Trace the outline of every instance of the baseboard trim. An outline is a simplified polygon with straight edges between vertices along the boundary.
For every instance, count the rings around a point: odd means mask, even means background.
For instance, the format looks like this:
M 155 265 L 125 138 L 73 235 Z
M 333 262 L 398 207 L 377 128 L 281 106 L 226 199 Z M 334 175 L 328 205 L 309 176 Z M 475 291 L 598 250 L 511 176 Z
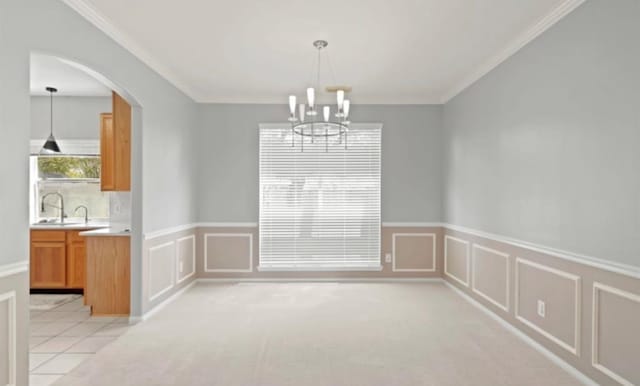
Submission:
M 11 263 L 0 266 L 0 278 L 9 276 L 28 271 L 29 265 L 29 260 L 25 260 L 19 262 Z
M 150 310 L 140 316 L 129 316 L 129 323 L 132 324 L 145 321 L 154 315 L 169 304 L 176 300 L 191 288 L 198 282 L 198 279 L 194 279 L 188 284 L 154 307 Z
M 496 321 L 506 329 L 515 335 L 534 349 L 539 352 L 560 367 L 566 371 L 584 385 L 594 386 L 598 386 L 598 384 L 579 370 L 549 350 L 514 326 L 471 297 L 471 296 L 447 281 L 443 280 L 446 286 L 447 286 L 471 304 Z

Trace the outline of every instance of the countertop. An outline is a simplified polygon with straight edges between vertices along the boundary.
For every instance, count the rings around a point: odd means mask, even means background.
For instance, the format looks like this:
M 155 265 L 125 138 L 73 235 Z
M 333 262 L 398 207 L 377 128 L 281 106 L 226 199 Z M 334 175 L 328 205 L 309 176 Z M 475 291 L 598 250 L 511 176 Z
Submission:
M 45 224 L 47 225 L 36 223 L 30 225 L 30 229 L 43 230 L 87 230 L 92 229 L 107 228 L 111 226 L 108 222 L 92 222 L 86 223 L 82 222 L 82 223 L 53 224 Z
M 78 230 L 80 236 L 90 237 L 93 236 L 130 236 L 130 226 L 126 224 L 120 224 L 104 222 L 90 222 L 88 223 L 77 223 L 55 224 L 50 224 L 46 225 L 37 223 L 31 224 L 30 229 L 39 230 L 50 230 L 54 231 L 65 230 Z
M 124 236 L 131 236 L 130 226 L 122 224 L 111 224 L 109 227 L 92 230 L 81 232 L 79 234 L 80 236 L 89 237 L 101 237 Z

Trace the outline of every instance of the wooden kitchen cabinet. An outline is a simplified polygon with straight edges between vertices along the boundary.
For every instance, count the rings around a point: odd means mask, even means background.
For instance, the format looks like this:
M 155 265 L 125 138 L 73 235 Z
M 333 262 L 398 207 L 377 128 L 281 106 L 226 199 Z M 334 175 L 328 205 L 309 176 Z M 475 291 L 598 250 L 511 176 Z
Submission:
M 64 231 L 31 231 L 30 266 L 30 274 L 31 288 L 66 288 L 66 247 L 65 238 L 66 236 Z
M 86 250 L 85 239 L 79 235 L 79 230 L 31 230 L 30 267 L 30 287 L 36 289 L 84 289 L 86 273 Z
M 87 236 L 87 286 L 85 290 L 85 297 L 87 304 L 91 306 L 92 315 L 113 315 L 125 316 L 130 314 L 130 236 Z
M 114 145 L 113 122 L 112 113 L 102 113 L 100 116 L 100 144 L 101 166 L 101 191 L 111 191 L 115 190 L 114 170 L 115 170 L 114 157 Z
M 130 191 L 131 181 L 131 106 L 120 96 L 114 92 L 112 94 L 112 113 L 104 113 L 100 115 L 101 125 L 100 129 L 101 167 L 101 190 L 106 191 Z
M 84 238 L 80 236 L 77 231 L 67 232 L 67 241 L 66 248 L 67 255 L 66 284 L 67 288 L 73 288 L 80 289 L 85 287 L 86 246 Z

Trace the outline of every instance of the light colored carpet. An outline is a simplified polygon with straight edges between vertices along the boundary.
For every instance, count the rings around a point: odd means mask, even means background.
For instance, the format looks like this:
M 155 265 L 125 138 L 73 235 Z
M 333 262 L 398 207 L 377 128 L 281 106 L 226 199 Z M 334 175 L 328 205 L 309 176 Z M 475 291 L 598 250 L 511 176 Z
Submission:
M 82 295 L 74 294 L 30 294 L 30 304 L 29 308 L 32 310 L 50 310 L 62 305 L 73 301 L 82 297 Z
M 515 385 L 579 385 L 575 379 L 478 310 L 441 283 L 295 283 L 289 284 L 262 283 L 258 284 L 198 284 L 151 319 L 132 328 L 124 335 L 56 383 L 60 385 L 111 385 L 312 386 Z

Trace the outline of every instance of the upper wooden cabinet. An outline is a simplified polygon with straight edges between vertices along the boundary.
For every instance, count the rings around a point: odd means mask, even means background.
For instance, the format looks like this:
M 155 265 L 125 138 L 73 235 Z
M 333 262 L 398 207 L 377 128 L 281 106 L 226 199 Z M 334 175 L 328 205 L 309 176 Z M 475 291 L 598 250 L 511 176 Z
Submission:
M 121 97 L 117 93 L 113 92 L 112 97 L 112 113 L 105 113 L 101 114 L 100 146 L 101 148 L 101 191 L 130 191 L 131 181 L 131 106 Z

